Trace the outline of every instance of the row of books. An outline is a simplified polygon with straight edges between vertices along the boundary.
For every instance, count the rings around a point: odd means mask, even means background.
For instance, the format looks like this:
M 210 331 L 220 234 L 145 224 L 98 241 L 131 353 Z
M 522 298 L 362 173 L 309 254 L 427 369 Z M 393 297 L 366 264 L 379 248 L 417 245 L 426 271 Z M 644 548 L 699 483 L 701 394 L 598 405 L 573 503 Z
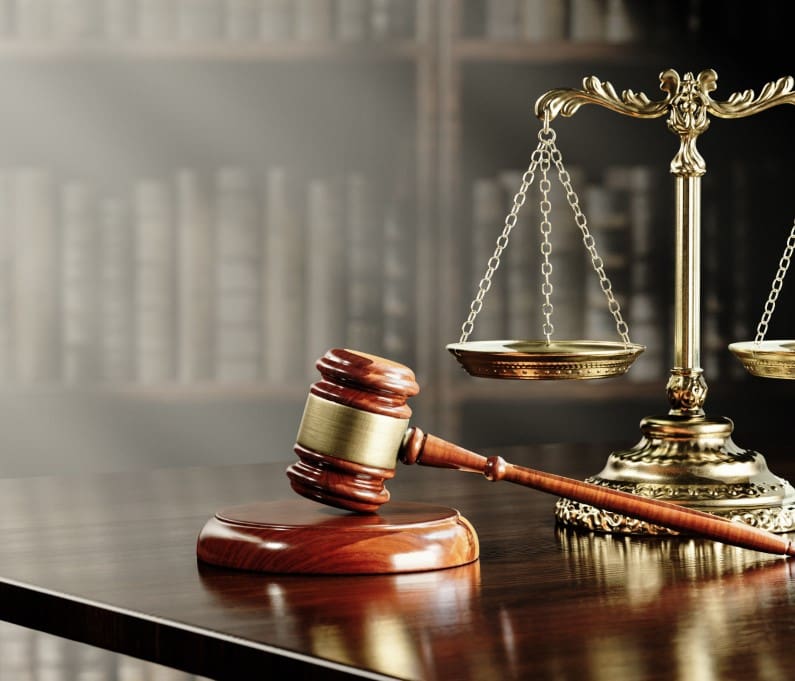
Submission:
M 731 40 L 745 39 L 747 31 L 760 31 L 769 36 L 783 30 L 791 18 L 789 3 L 764 3 L 753 12 L 748 12 L 748 4 L 740 0 L 690 0 L 686 2 L 672 2 L 668 0 L 485 0 L 482 17 L 472 16 L 469 21 L 470 31 L 492 40 L 560 41 L 616 43 L 645 42 L 660 43 L 687 39 L 700 42 L 708 38 Z
M 631 42 L 641 39 L 646 18 L 651 3 L 634 0 L 486 0 L 483 24 L 483 34 L 490 40 L 524 40 L 533 42 L 569 40 L 573 41 L 618 43 Z
M 122 681 L 202 681 L 203 677 L 199 677 L 166 667 L 146 662 L 130 657 L 116 654 L 100 649 L 6 623 L 0 621 L 0 679 L 19 681 L 51 680 L 94 681 L 108 681 L 113 678 Z
M 75 40 L 158 40 L 209 41 L 226 40 L 236 42 L 290 40 L 336 40 L 346 42 L 412 37 L 414 22 L 414 0 L 0 0 L 0 34 L 4 38 L 34 40 L 56 39 Z
M 270 382 L 279 385 L 314 375 L 314 361 L 330 346 L 356 347 L 411 363 L 413 350 L 411 304 L 413 255 L 409 196 L 389 196 L 384 209 L 363 173 L 298 182 L 283 167 L 271 167 L 262 177 L 241 167 L 222 167 L 209 174 L 183 168 L 172 178 L 141 179 L 123 196 L 106 196 L 85 181 L 55 181 L 50 172 L 34 167 L 0 172 L 0 379 L 18 384 L 106 382 L 110 384 L 218 381 L 228 383 Z
M 589 177 L 581 167 L 569 167 L 573 187 L 576 192 L 633 341 L 648 348 L 628 373 L 629 380 L 646 381 L 666 378 L 673 361 L 673 311 L 674 225 L 671 178 L 664 172 L 647 165 L 612 165 Z M 752 279 L 753 262 L 749 258 L 749 240 L 755 218 L 751 196 L 777 172 L 775 168 L 767 175 L 740 162 L 729 162 L 724 169 L 715 168 L 704 183 L 702 216 L 701 313 L 701 365 L 708 380 L 745 380 L 748 375 L 727 349 L 731 342 L 751 339 L 767 290 Z M 537 177 L 527 196 L 476 321 L 472 340 L 492 338 L 543 339 L 541 223 Z M 565 194 L 555 174 L 550 176 L 551 267 L 553 339 L 619 340 L 615 324 Z M 493 177 L 475 179 L 473 188 L 471 258 L 466 289 L 473 291 L 484 272 L 522 179 L 522 171 L 508 170 Z M 770 262 L 777 263 L 779 242 L 775 242 Z M 781 225 L 781 243 L 790 226 Z M 786 323 L 780 323 L 779 329 L 786 333 Z

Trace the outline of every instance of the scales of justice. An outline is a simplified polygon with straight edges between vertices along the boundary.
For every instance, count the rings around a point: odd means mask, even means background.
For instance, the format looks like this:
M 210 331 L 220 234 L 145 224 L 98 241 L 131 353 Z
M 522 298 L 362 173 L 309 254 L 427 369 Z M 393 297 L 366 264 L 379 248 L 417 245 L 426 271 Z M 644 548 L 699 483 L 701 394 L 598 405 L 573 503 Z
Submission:
M 782 104 L 795 104 L 795 81 L 790 76 L 765 84 L 758 96 L 751 90 L 734 93 L 723 102 L 711 98 L 718 79 L 714 70 L 681 76 L 671 68 L 660 74 L 661 99 L 651 100 L 644 93 L 627 90 L 618 94 L 611 83 L 585 77 L 582 89 L 554 89 L 537 99 L 534 112 L 543 123 L 532 157 L 469 311 L 459 342 L 447 347 L 472 376 L 506 379 L 591 379 L 622 375 L 645 348 L 630 341 L 629 332 L 556 142 L 551 123 L 557 116 L 572 116 L 585 104 L 594 104 L 634 118 L 651 119 L 667 116 L 667 128 L 680 138 L 680 146 L 669 167 L 675 179 L 675 239 L 674 362 L 666 387 L 669 413 L 641 419 L 641 439 L 633 448 L 611 453 L 603 470 L 588 481 L 605 487 L 683 505 L 776 533 L 795 531 L 795 488 L 770 471 L 762 454 L 739 447 L 732 440 L 733 423 L 729 418 L 704 414 L 707 385 L 700 362 L 701 179 L 707 167 L 696 146 L 698 137 L 708 129 L 711 115 L 725 119 L 743 118 Z M 541 249 L 543 340 L 469 341 L 474 326 L 529 187 L 535 178 L 539 178 Z M 616 342 L 553 339 L 553 285 L 550 261 L 551 204 L 548 199 L 551 180 L 561 181 L 621 340 Z M 795 228 L 793 224 L 754 341 L 732 343 L 729 347 L 750 373 L 758 376 L 795 379 L 795 341 L 764 340 L 795 245 Z M 563 525 L 613 533 L 662 534 L 668 529 L 568 499 L 559 499 L 554 513 Z
M 757 97 L 750 89 L 718 102 L 710 97 L 718 78 L 713 70 L 683 76 L 669 69 L 659 76 L 664 97 L 656 101 L 628 90 L 618 95 L 610 83 L 587 77 L 582 89 L 555 89 L 539 97 L 535 113 L 543 122 L 539 140 L 471 306 L 459 341 L 447 347 L 473 376 L 510 379 L 591 379 L 622 375 L 645 348 L 630 341 L 629 331 L 549 124 L 559 115 L 571 116 L 584 104 L 597 104 L 636 118 L 666 118 L 669 129 L 680 137 L 680 147 L 670 167 L 675 177 L 676 233 L 674 364 L 666 387 L 670 411 L 641 420 L 641 441 L 631 449 L 613 452 L 600 474 L 584 482 L 512 464 L 497 456 L 485 457 L 409 425 L 411 410 L 406 401 L 420 391 L 412 371 L 401 364 L 354 350 L 333 348 L 316 362 L 322 379 L 312 384 L 293 450 L 299 459 L 286 470 L 295 499 L 263 501 L 218 510 L 204 525 L 197 542 L 197 557 L 205 563 L 254 571 L 305 574 L 362 574 L 413 572 L 460 566 L 477 561 L 480 549 L 475 528 L 454 509 L 410 501 L 392 503 L 383 483 L 395 475 L 396 462 L 481 473 L 490 481 L 503 480 L 558 496 L 556 515 L 562 525 L 608 533 L 657 534 L 687 532 L 751 549 L 795 556 L 795 543 L 775 534 L 795 530 L 795 488 L 769 471 L 762 453 L 738 447 L 732 440 L 733 423 L 729 418 L 704 414 L 707 386 L 700 363 L 700 182 L 707 169 L 695 143 L 709 126 L 709 115 L 738 119 L 784 103 L 795 104 L 795 79 L 788 77 L 765 85 Z M 539 177 L 541 225 L 543 340 L 468 340 L 534 178 Z M 550 190 L 552 174 L 561 182 L 616 326 L 620 341 L 554 340 Z M 795 379 L 795 341 L 770 341 L 764 339 L 795 247 L 795 228 L 793 224 L 754 340 L 729 346 L 752 374 Z

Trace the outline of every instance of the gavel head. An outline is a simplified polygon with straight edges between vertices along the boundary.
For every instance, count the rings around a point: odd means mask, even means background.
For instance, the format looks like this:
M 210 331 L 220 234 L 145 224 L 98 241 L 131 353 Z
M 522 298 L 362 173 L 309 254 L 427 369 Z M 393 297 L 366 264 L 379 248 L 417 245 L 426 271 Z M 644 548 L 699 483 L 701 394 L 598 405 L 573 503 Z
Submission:
M 372 355 L 345 349 L 331 349 L 315 364 L 323 378 L 311 386 L 294 449 L 300 460 L 286 469 L 293 490 L 303 496 L 328 505 L 359 512 L 373 512 L 390 498 L 383 482 L 394 476 L 396 461 L 412 413 L 406 399 L 420 392 L 412 370 L 400 364 Z

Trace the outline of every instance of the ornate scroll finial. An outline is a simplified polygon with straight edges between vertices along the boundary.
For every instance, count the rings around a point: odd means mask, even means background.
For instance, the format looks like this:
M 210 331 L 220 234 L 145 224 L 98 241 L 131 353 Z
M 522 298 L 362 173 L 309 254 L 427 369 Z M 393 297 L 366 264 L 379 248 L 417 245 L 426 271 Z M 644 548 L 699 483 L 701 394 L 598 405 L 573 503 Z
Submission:
M 667 127 L 680 137 L 680 147 L 671 164 L 671 172 L 678 176 L 702 176 L 706 171 L 706 165 L 696 146 L 697 137 L 709 127 L 708 113 L 720 118 L 737 118 L 749 116 L 780 104 L 795 104 L 795 80 L 788 76 L 764 85 L 758 97 L 750 90 L 734 93 L 725 101 L 715 101 L 710 95 L 717 87 L 717 73 L 711 69 L 703 70 L 695 77 L 689 71 L 683 78 L 673 69 L 667 69 L 660 74 L 660 89 L 667 94 L 663 99 L 652 101 L 644 94 L 625 89 L 619 96 L 612 84 L 592 76 L 583 79 L 583 89 L 555 89 L 544 94 L 535 103 L 535 114 L 542 119 L 548 114 L 550 121 L 559 115 L 570 117 L 584 104 L 596 104 L 623 114 L 638 118 L 658 118 L 668 113 Z
M 668 108 L 670 95 L 661 101 L 652 101 L 643 93 L 636 93 L 631 90 L 624 90 L 619 97 L 611 83 L 599 80 L 596 76 L 590 76 L 583 79 L 583 86 L 582 90 L 562 88 L 549 91 L 538 99 L 535 106 L 535 114 L 542 120 L 547 111 L 551 120 L 560 115 L 570 117 L 584 104 L 597 104 L 626 115 L 643 118 L 656 118 L 664 115 Z
M 696 79 L 689 71 L 680 82 L 677 71 L 669 70 L 661 74 L 662 89 L 668 89 L 670 97 L 670 113 L 667 123 L 668 129 L 680 137 L 680 148 L 671 163 L 671 173 L 680 176 L 703 176 L 706 172 L 706 164 L 696 147 L 696 139 L 709 127 L 710 121 L 707 114 L 711 100 L 709 93 L 716 88 L 717 74 L 712 70 L 701 71 Z

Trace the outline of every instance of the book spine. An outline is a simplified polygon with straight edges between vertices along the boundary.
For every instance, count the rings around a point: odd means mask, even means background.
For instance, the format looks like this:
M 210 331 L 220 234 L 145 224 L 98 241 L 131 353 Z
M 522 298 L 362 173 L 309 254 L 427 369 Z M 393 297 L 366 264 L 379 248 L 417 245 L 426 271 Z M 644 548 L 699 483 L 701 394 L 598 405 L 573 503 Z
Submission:
M 551 320 L 554 327 L 553 338 L 570 340 L 582 338 L 584 331 L 585 297 L 585 278 L 590 268 L 590 262 L 584 254 L 581 232 L 575 221 L 564 190 L 557 177 L 557 173 L 551 172 L 549 178 L 551 187 L 548 196 L 551 207 L 550 214 L 551 229 L 550 240 L 552 246 L 549 261 L 552 268 L 550 279 L 553 289 L 551 300 L 554 309 Z M 568 169 L 573 189 L 577 192 L 579 187 L 585 187 L 585 175 L 581 168 L 570 164 Z
M 41 40 L 51 36 L 52 22 L 51 6 L 48 0 L 16 0 L 14 7 L 15 26 L 17 37 L 32 40 Z
M 369 33 L 374 41 L 385 41 L 395 36 L 395 28 L 393 20 L 393 0 L 371 0 L 370 14 L 369 19 Z
M 538 243 L 534 220 L 538 212 L 538 201 L 533 185 L 527 189 L 524 204 L 519 211 L 516 222 L 510 234 L 508 247 L 504 250 L 506 290 L 506 336 L 511 339 L 526 339 L 538 334 L 537 313 L 540 306 L 537 300 L 539 285 Z M 513 206 L 514 199 L 522 184 L 523 171 L 510 170 L 500 173 L 499 178 L 503 193 L 502 205 Z
M 659 178 L 651 167 L 643 165 L 629 167 L 627 174 L 631 231 L 630 299 L 626 319 L 629 325 L 632 341 L 645 346 L 646 350 L 628 373 L 629 379 L 635 381 L 651 381 L 660 379 L 667 370 L 667 357 L 665 347 L 665 316 L 660 308 L 662 304 L 658 289 L 659 277 L 654 267 L 656 248 L 657 221 L 654 200 L 655 185 Z
M 135 188 L 136 227 L 135 268 L 135 302 L 137 378 L 142 383 L 154 383 L 173 380 L 175 376 L 175 303 L 173 263 L 174 259 L 174 230 L 170 192 L 166 184 L 158 180 L 141 180 Z
M 12 323 L 14 310 L 13 305 L 13 225 L 13 189 L 12 172 L 5 170 L 0 170 L 0 383 L 10 382 L 13 377 L 13 344 Z
M 103 29 L 102 34 L 107 40 L 114 41 L 121 41 L 128 40 L 136 34 L 136 4 L 128 0 L 103 0 L 102 13 L 103 19 L 102 23 Z
M 247 171 L 234 167 L 220 168 L 216 175 L 216 237 L 217 241 L 215 370 L 217 379 L 222 382 L 243 383 L 256 381 L 260 378 L 262 305 L 260 285 L 261 248 L 258 209 L 251 178 Z
M 627 0 L 607 0 L 605 11 L 605 42 L 617 44 L 640 41 L 643 37 L 643 22 L 638 3 Z
M 176 13 L 176 33 L 178 39 L 188 41 L 214 40 L 221 37 L 224 17 L 224 9 L 223 0 L 177 0 Z
M 100 33 L 101 15 L 98 0 L 50 0 L 51 6 L 52 35 L 57 38 L 76 40 L 96 37 Z
M 128 204 L 119 198 L 106 198 L 101 201 L 99 219 L 101 234 L 100 276 L 101 288 L 100 319 L 101 354 L 101 374 L 104 381 L 113 384 L 127 383 L 135 378 L 134 270 L 133 259 L 134 239 Z
M 401 0 L 370 0 L 369 33 L 372 40 L 379 41 L 410 38 L 415 35 L 416 15 L 416 2 Z
M 514 40 L 518 37 L 519 15 L 519 0 L 487 0 L 486 5 L 485 30 L 487 39 L 498 41 Z
M 383 237 L 384 249 L 383 278 L 383 348 L 385 356 L 409 366 L 415 366 L 415 349 L 416 339 L 414 318 L 415 284 L 415 266 L 414 241 L 411 237 L 411 225 L 415 223 L 408 198 L 402 191 L 388 204 L 385 212 Z
M 260 0 L 259 23 L 259 36 L 262 41 L 268 42 L 286 40 L 293 36 L 293 7 L 292 0 Z
M 278 383 L 303 376 L 304 340 L 304 226 L 298 217 L 288 174 L 284 168 L 275 167 L 268 170 L 265 182 L 265 205 L 263 223 L 263 248 L 262 289 L 265 297 L 262 336 L 267 341 L 263 343 L 263 365 L 267 380 Z
M 622 316 L 626 314 L 629 291 L 630 249 L 629 197 L 627 190 L 623 187 L 591 185 L 584 192 L 584 210 L 589 219 L 590 230 L 596 240 L 605 271 L 611 282 L 611 290 L 622 311 Z M 584 336 L 590 339 L 619 340 L 618 331 L 600 282 L 594 271 L 586 271 L 585 325 Z M 585 263 L 586 269 L 593 270 L 592 264 L 588 258 Z
M 602 42 L 605 38 L 605 28 L 606 11 L 605 0 L 570 0 L 569 23 L 569 39 L 576 42 Z
M 176 20 L 177 16 L 175 0 L 138 0 L 137 7 L 137 37 L 144 40 L 166 41 L 176 36 Z
M 530 42 L 559 41 L 565 39 L 567 35 L 567 24 L 566 3 L 556 0 L 524 0 L 520 7 L 520 23 L 521 37 Z
M 15 31 L 14 26 L 14 15 L 12 3 L 13 0 L 0 0 L 0 38 L 9 38 L 13 36 Z
M 382 299 L 383 244 L 376 224 L 372 199 L 373 188 L 361 173 L 353 173 L 346 178 L 346 247 L 348 278 L 347 307 L 347 346 L 375 354 L 382 354 L 381 340 L 383 336 Z
M 57 350 L 59 333 L 58 324 L 57 285 L 59 280 L 59 248 L 54 221 L 54 201 L 52 179 L 47 171 L 26 167 L 15 172 L 13 209 L 14 235 L 14 338 L 16 379 L 22 383 L 56 381 L 60 375 Z
M 504 226 L 503 198 L 499 181 L 495 178 L 477 178 L 473 185 L 473 221 L 471 242 L 472 246 L 472 257 L 469 280 L 477 284 L 482 278 L 488 263 L 493 254 L 496 240 Z M 505 295 L 503 278 L 495 273 L 491 286 L 483 300 L 483 304 L 474 324 L 474 334 L 480 339 L 502 339 L 505 334 L 504 315 Z
M 259 0 L 225 0 L 225 10 L 224 35 L 226 39 L 235 42 L 249 42 L 257 39 L 259 31 Z
M 293 5 L 295 16 L 295 36 L 298 40 L 309 41 L 319 41 L 331 39 L 332 33 L 332 5 L 330 0 L 294 0 Z
M 306 319 L 306 363 L 307 377 L 313 380 L 316 373 L 314 366 L 318 358 L 329 348 L 345 345 L 344 325 L 346 301 L 344 285 L 344 259 L 341 210 L 338 192 L 328 179 L 314 179 L 309 182 L 307 189 L 307 216 L 306 221 L 307 239 L 306 295 L 305 299 Z
M 99 301 L 98 272 L 98 228 L 95 198 L 87 184 L 73 181 L 65 184 L 61 187 L 62 273 L 61 295 L 62 299 L 62 342 L 62 377 L 67 384 L 77 384 L 95 380 L 99 377 L 98 306 Z
M 197 171 L 184 169 L 176 174 L 176 213 L 178 256 L 177 260 L 178 278 L 177 286 L 178 316 L 178 379 L 186 383 L 210 380 L 213 374 L 213 335 L 214 323 L 213 306 L 214 298 L 213 276 L 214 272 L 212 218 L 212 210 L 209 189 L 201 180 Z
M 335 35 L 338 40 L 344 42 L 361 42 L 367 38 L 369 18 L 368 14 L 369 6 L 369 0 L 337 0 L 335 7 Z

